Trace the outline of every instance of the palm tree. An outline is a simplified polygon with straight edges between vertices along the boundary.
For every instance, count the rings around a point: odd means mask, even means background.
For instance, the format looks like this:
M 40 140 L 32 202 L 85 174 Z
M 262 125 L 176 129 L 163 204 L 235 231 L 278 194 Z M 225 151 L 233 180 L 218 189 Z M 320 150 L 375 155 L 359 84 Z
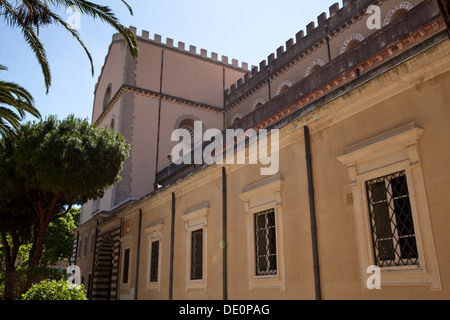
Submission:
M 15 83 L 2 81 L 0 79 L 0 135 L 4 136 L 12 132 L 19 127 L 21 121 L 24 117 L 26 112 L 27 112 L 40 119 L 40 112 L 34 107 L 33 98 L 27 90 Z M 6 70 L 8 69 L 0 64 L 0 70 Z M 7 107 L 8 106 L 15 108 L 17 113 Z
M 92 75 L 94 75 L 94 70 L 93 61 L 90 53 L 80 37 L 78 32 L 62 19 L 55 11 L 59 10 L 62 8 L 76 7 L 79 12 L 94 19 L 98 19 L 109 24 L 117 30 L 127 42 L 131 54 L 133 58 L 137 57 L 138 52 L 136 36 L 127 28 L 122 25 L 109 7 L 100 5 L 84 0 L 18 0 L 12 1 L 0 0 L 0 18 L 13 27 L 18 27 L 21 31 L 25 40 L 35 55 L 41 67 L 44 76 L 45 84 L 48 93 L 52 80 L 50 68 L 45 49 L 39 38 L 39 28 L 47 25 L 54 24 L 62 27 L 68 31 L 79 43 L 85 51 L 90 61 Z M 33 97 L 22 87 L 13 83 L 0 81 L 0 135 L 11 132 L 12 128 L 15 128 L 24 117 L 26 111 L 39 118 L 40 114 L 34 106 Z M 130 14 L 133 14 L 131 7 L 123 0 L 120 1 L 127 6 Z M 17 110 L 17 113 L 4 106 L 9 105 Z M 6 67 L 0 65 L 0 70 L 6 70 Z
M 55 11 L 62 8 L 67 8 L 75 6 L 81 14 L 100 20 L 109 24 L 119 32 L 127 42 L 131 55 L 135 58 L 138 53 L 136 36 L 130 30 L 122 25 L 109 7 L 100 5 L 84 0 L 30 0 L 12 1 L 0 0 L 0 17 L 13 27 L 19 27 L 26 41 L 40 63 L 45 80 L 45 84 L 48 92 L 51 82 L 51 74 L 47 58 L 45 49 L 38 36 L 39 27 L 51 24 L 59 25 L 65 29 L 78 41 L 85 51 L 91 64 L 92 76 L 94 73 L 94 69 L 91 55 L 81 39 L 78 32 L 62 19 Z M 125 4 L 132 15 L 133 13 L 131 7 L 123 0 L 121 2 Z M 18 3 L 15 7 L 11 2 Z

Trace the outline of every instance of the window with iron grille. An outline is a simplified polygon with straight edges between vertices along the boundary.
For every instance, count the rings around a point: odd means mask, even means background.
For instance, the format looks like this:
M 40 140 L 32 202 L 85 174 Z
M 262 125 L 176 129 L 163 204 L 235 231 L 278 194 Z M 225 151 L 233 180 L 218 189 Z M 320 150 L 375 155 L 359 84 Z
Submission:
M 129 268 L 130 258 L 130 249 L 125 249 L 124 252 L 124 259 L 123 270 L 123 274 L 122 283 L 126 284 L 127 283 L 128 283 Z
M 271 209 L 262 212 L 256 213 L 254 218 L 255 224 L 255 256 L 256 274 L 257 276 L 268 275 L 277 275 L 277 259 L 276 240 L 275 217 L 275 209 Z
M 153 282 L 158 282 L 158 274 L 159 254 L 159 241 L 153 241 L 151 244 L 150 273 L 150 282 L 155 283 Z
M 203 277 L 203 229 L 199 229 L 191 232 L 191 280 L 201 280 Z
M 405 171 L 395 173 L 371 180 L 366 182 L 366 186 L 369 208 L 374 256 L 376 262 L 379 267 L 399 266 L 408 265 L 415 265 L 419 264 L 413 218 L 412 217 L 410 200 Z

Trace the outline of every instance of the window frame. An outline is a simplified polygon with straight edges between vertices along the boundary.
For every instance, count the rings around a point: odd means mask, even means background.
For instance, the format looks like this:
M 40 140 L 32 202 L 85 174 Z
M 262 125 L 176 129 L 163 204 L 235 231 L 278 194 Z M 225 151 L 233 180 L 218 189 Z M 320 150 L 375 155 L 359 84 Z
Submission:
M 204 244 L 203 239 L 203 228 L 198 228 L 200 229 L 191 230 L 190 233 L 191 237 L 190 264 L 190 281 L 196 281 L 203 280 L 203 264 L 204 260 L 203 253 Z M 196 235 L 199 234 L 201 239 L 201 248 L 198 252 L 201 252 L 201 262 L 199 263 L 194 263 L 194 258 L 196 261 L 196 254 L 197 250 L 196 249 L 197 245 Z M 199 265 L 201 270 L 201 276 L 197 276 L 196 270 L 197 266 L 198 265 Z
M 120 277 L 119 281 L 120 285 L 120 290 L 130 290 L 131 285 L 131 281 L 133 261 L 134 254 L 133 251 L 133 244 L 135 240 L 135 237 L 133 233 L 129 234 L 119 238 L 121 244 L 120 253 Z M 129 249 L 129 254 L 128 277 L 128 282 L 124 284 L 123 280 L 125 267 L 125 251 Z
M 207 270 L 207 245 L 208 247 L 207 238 L 207 230 L 209 209 L 209 202 L 205 202 L 186 211 L 182 218 L 185 224 L 186 238 L 186 263 L 185 270 L 186 288 L 186 292 L 190 290 L 202 290 L 206 292 L 207 288 L 207 281 L 208 275 Z M 192 232 L 200 230 L 201 228 L 203 233 L 202 262 L 202 279 L 192 279 L 191 276 L 192 243 Z
M 259 289 L 270 288 L 277 288 L 282 292 L 286 292 L 285 271 L 283 221 L 281 191 L 284 181 L 281 177 L 280 173 L 261 180 L 245 187 L 244 191 L 239 196 L 244 202 L 245 209 L 244 218 L 246 220 L 247 232 L 248 265 L 247 269 L 248 275 L 248 285 L 250 291 Z M 277 270 L 276 274 L 268 275 L 258 275 L 256 272 L 256 254 L 255 231 L 255 214 L 268 210 L 274 210 L 276 232 L 275 230 L 276 242 L 276 260 Z
M 144 231 L 147 235 L 148 245 L 148 257 L 147 278 L 147 290 L 156 290 L 160 291 L 161 285 L 161 277 L 162 267 L 161 269 L 162 258 L 163 236 L 164 222 L 163 220 L 159 220 L 150 225 L 148 228 L 144 229 Z M 157 282 L 151 281 L 151 275 L 152 270 L 153 244 L 154 242 L 159 242 L 158 246 L 157 277 Z
M 405 170 L 366 181 L 366 190 L 368 202 L 369 220 L 371 224 L 374 261 L 378 267 L 395 266 L 418 265 L 419 263 L 414 224 L 414 220 L 412 216 L 411 204 L 407 178 Z M 406 199 L 409 206 L 408 218 L 411 222 L 412 227 L 407 234 L 401 234 L 400 230 L 402 222 L 398 222 L 399 216 L 405 216 L 404 212 L 400 213 L 396 212 L 395 203 L 400 199 Z M 381 222 L 375 216 L 375 204 L 387 205 L 386 210 L 387 216 L 382 218 L 388 218 L 387 225 L 388 235 L 384 237 L 379 237 L 379 231 L 377 225 Z M 375 192 L 369 190 L 369 183 L 375 180 L 377 184 L 382 184 L 384 188 L 382 191 L 384 198 L 372 201 L 368 195 Z M 409 238 L 414 238 L 414 248 L 409 250 L 415 251 L 416 257 L 403 258 L 404 248 L 401 244 L 401 239 L 406 239 Z M 393 257 L 389 259 L 385 259 L 379 258 L 380 252 L 378 242 L 387 242 L 392 245 L 392 249 Z M 406 185 L 407 194 L 395 195 L 392 180 L 404 177 Z
M 370 266 L 376 265 L 373 250 L 371 225 L 369 219 L 369 205 L 366 190 L 367 181 L 405 170 L 410 199 L 411 211 L 415 230 L 418 259 L 418 265 L 392 266 L 381 267 L 381 286 L 422 285 L 429 285 L 432 291 L 442 290 L 433 237 L 426 193 L 420 157 L 419 146 L 424 130 L 416 127 L 415 123 L 410 123 L 386 132 L 348 147 L 345 154 L 337 158 L 340 162 L 346 166 L 352 190 L 354 214 L 361 276 L 363 290 L 368 290 L 366 280 L 368 276 L 367 271 Z
M 153 284 L 159 282 L 160 274 L 159 270 L 160 258 L 159 260 L 160 254 L 160 240 L 154 240 L 150 242 L 150 258 L 149 279 L 149 283 Z M 152 281 L 154 277 L 153 272 L 155 269 L 156 271 L 156 280 Z M 155 249 L 157 249 L 157 251 L 156 255 L 152 254 Z M 155 256 L 156 261 L 152 260 Z M 156 244 L 156 247 L 153 246 Z M 155 267 L 154 263 L 155 264 L 157 265 Z
M 128 248 L 124 248 L 123 253 L 122 273 L 121 276 L 121 283 L 124 285 L 129 285 L 130 283 L 130 268 L 131 254 L 131 250 L 128 246 Z M 126 276 L 126 282 L 125 279 L 125 274 Z M 127 254 L 128 252 L 128 256 Z M 126 274 L 125 272 L 126 270 Z
M 276 218 L 275 209 L 273 208 L 260 212 L 254 213 L 254 222 L 255 254 L 255 276 L 259 277 L 264 276 L 277 275 L 278 271 L 277 258 L 276 229 L 277 227 L 276 222 Z M 260 249 L 258 245 L 258 231 L 265 231 L 263 236 L 266 246 L 264 254 L 259 254 Z M 270 229 L 271 227 L 275 234 L 273 241 L 275 245 L 275 253 L 271 253 L 269 249 L 271 245 Z M 258 262 L 260 257 L 264 257 L 266 261 L 266 270 L 261 270 Z M 258 228 L 258 218 L 264 215 L 264 228 Z M 269 214 L 273 214 L 273 226 L 269 224 Z M 271 257 L 275 256 L 275 269 L 272 269 Z

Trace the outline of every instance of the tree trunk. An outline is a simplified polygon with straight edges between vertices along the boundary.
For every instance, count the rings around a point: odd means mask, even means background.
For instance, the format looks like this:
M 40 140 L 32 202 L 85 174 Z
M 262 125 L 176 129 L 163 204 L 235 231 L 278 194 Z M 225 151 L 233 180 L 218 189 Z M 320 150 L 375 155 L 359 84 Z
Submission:
M 12 251 L 6 237 L 6 234 L 2 232 L 2 242 L 4 247 L 5 253 L 5 275 L 4 300 L 12 300 L 14 297 L 14 292 L 16 275 L 15 264 L 17 257 L 20 245 L 22 245 L 17 240 L 16 235 L 12 235 L 13 242 L 13 246 Z
M 42 253 L 45 235 L 48 225 L 53 221 L 65 215 L 69 212 L 72 207 L 72 203 L 69 204 L 67 209 L 62 213 L 58 215 L 53 215 L 56 206 L 58 201 L 62 195 L 55 195 L 53 199 L 48 208 L 44 209 L 40 202 L 36 207 L 38 207 L 36 221 L 35 219 L 33 230 L 33 244 L 29 254 L 29 267 L 33 268 L 38 266 Z
M 42 254 L 44 239 L 47 227 L 47 225 L 45 226 L 39 226 L 39 227 L 35 229 L 36 233 L 34 237 L 34 242 L 29 257 L 29 267 L 32 268 L 37 267 L 39 263 Z
M 7 263 L 6 266 L 5 277 L 4 296 L 4 300 L 13 300 L 14 296 L 14 291 L 16 275 L 16 271 L 15 268 L 14 263 Z

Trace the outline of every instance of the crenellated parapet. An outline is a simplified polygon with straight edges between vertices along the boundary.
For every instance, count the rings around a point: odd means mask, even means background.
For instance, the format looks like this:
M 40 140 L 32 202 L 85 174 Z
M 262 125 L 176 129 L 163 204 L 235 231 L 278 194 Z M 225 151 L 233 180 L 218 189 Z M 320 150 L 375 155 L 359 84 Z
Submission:
M 166 38 L 165 42 L 163 41 L 162 36 L 158 34 L 154 34 L 153 39 L 150 36 L 150 32 L 146 30 L 142 30 L 140 35 L 137 34 L 137 29 L 131 25 L 129 29 L 136 35 L 139 40 L 147 41 L 160 46 L 194 56 L 200 58 L 208 60 L 213 62 L 218 63 L 234 68 L 246 71 L 249 71 L 248 63 L 244 62 L 239 63 L 238 59 L 231 59 L 227 56 L 221 55 L 215 52 L 208 53 L 208 50 L 201 48 L 199 51 L 196 46 L 192 45 L 188 45 L 183 42 L 179 41 L 176 43 L 172 38 Z M 113 35 L 112 40 L 113 42 L 122 40 L 122 36 L 118 33 Z
M 266 84 L 268 80 L 275 78 L 291 67 L 307 57 L 321 47 L 325 45 L 331 39 L 350 27 L 357 21 L 362 19 L 365 15 L 368 7 L 373 4 L 380 5 L 384 0 L 344 0 L 342 9 L 337 2 L 329 7 L 329 16 L 324 12 L 317 17 L 317 24 L 313 21 L 306 26 L 306 31 L 302 30 L 295 35 L 295 40 L 292 38 L 286 41 L 285 46 L 280 46 L 275 53 L 271 53 L 268 58 L 260 62 L 259 66 L 255 66 L 242 78 L 225 91 L 225 104 L 227 108 L 231 108 L 238 103 Z

